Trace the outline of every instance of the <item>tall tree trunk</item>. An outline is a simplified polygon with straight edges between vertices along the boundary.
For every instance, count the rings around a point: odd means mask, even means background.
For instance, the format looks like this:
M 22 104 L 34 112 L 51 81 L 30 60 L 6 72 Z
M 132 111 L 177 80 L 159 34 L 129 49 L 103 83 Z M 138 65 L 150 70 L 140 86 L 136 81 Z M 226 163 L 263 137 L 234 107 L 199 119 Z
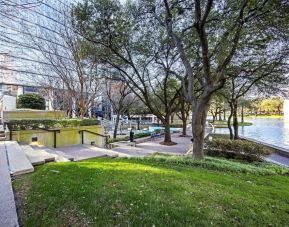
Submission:
M 193 156 L 195 160 L 202 160 L 204 157 L 203 149 L 204 143 L 204 138 L 206 126 L 206 121 L 208 110 L 210 105 L 211 97 L 212 96 L 208 95 L 201 98 L 197 101 L 196 105 L 192 105 L 193 109 L 192 124 L 192 130 L 194 142 L 193 143 Z
M 237 101 L 235 101 L 233 105 L 233 121 L 234 135 L 234 139 L 239 139 L 238 126 L 239 125 L 238 122 L 238 116 L 237 111 L 238 107 L 237 105 Z
M 187 119 L 186 118 L 182 118 L 182 136 L 186 136 L 187 134 Z
M 241 110 L 241 122 L 244 123 L 244 106 L 242 103 Z
M 223 109 L 223 120 L 226 121 L 226 111 L 227 110 Z
M 167 122 L 164 122 L 165 129 L 164 130 L 164 141 L 162 142 L 166 143 L 170 143 L 172 142 L 171 137 L 170 125 L 169 121 L 165 121 Z
M 117 131 L 120 119 L 120 115 L 121 114 L 117 113 L 115 125 L 114 129 L 113 138 L 116 138 L 117 136 Z
M 219 111 L 219 115 L 218 113 L 219 117 L 218 120 L 221 121 L 222 121 L 222 117 L 221 108 Z
M 171 118 L 171 119 L 170 123 L 173 124 L 174 122 L 174 115 L 172 114 L 170 118 Z
M 230 135 L 230 137 L 231 141 L 234 137 L 233 131 L 231 126 L 231 122 L 233 114 L 233 105 L 234 104 L 230 103 L 230 113 L 228 117 L 227 123 Z

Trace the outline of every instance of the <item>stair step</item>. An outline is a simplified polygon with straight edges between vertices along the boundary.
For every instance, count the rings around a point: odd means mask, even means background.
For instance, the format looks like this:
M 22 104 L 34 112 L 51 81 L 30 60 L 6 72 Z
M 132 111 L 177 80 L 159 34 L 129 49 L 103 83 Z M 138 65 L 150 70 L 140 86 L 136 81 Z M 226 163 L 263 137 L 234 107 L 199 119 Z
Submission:
M 43 148 L 45 151 L 51 154 L 56 155 L 55 161 L 58 162 L 65 162 L 74 161 L 74 157 L 66 154 L 64 152 L 54 149 L 47 148 Z
M 38 165 L 44 164 L 45 163 L 45 159 L 34 150 L 31 146 L 27 145 L 21 145 L 22 150 L 23 150 L 27 157 L 30 161 L 33 166 Z
M 7 152 L 8 159 L 11 176 L 12 175 L 14 176 L 32 172 L 34 171 L 34 168 L 29 160 L 21 148 L 19 144 L 15 141 L 6 141 L 5 144 Z
M 30 145 L 34 150 L 37 155 L 42 158 L 45 162 L 45 163 L 48 162 L 54 162 L 56 160 L 57 156 L 54 154 L 48 153 L 47 150 L 46 152 L 44 147 L 34 146 Z
M 106 156 L 114 158 L 115 157 L 130 157 L 130 155 L 129 154 L 125 154 L 117 151 L 109 150 L 111 149 L 100 148 L 95 146 L 87 145 L 82 145 L 84 146 L 91 150 L 102 153 L 106 154 Z

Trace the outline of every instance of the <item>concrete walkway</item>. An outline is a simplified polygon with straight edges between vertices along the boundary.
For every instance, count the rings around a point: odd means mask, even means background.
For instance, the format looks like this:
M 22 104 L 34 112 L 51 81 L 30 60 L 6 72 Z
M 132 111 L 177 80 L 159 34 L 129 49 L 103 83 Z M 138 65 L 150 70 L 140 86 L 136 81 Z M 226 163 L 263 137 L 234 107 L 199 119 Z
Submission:
M 289 167 L 289 158 L 280 154 L 276 153 L 273 153 L 273 154 L 266 158 L 265 160 L 271 162 L 275 163 L 276 164 L 284 166 Z
M 240 136 L 240 138 L 253 142 L 258 143 L 276 150 L 276 152 L 275 152 L 269 156 L 265 158 L 265 160 L 276 164 L 284 166 L 289 167 L 289 150 L 288 150 L 284 148 L 280 147 L 270 144 L 260 141 L 247 137 L 244 136 Z
M 162 143 L 164 139 L 163 137 L 149 140 L 149 141 L 143 140 L 146 142 L 138 143 L 136 145 L 136 147 L 126 146 L 122 146 L 113 148 L 112 151 L 113 151 L 121 153 L 126 154 L 132 157 L 135 156 L 139 157 L 140 156 L 144 156 L 155 153 L 164 153 L 176 155 L 182 155 L 186 154 L 189 148 L 191 141 L 191 132 L 189 128 L 187 134 L 189 135 L 186 137 L 180 137 L 181 133 L 173 133 L 171 134 L 171 138 L 173 142 L 174 142 L 178 144 L 172 146 L 168 146 L 160 144 L 161 141 Z
M 13 227 L 18 226 L 18 221 L 15 203 L 14 197 L 11 180 L 10 176 L 10 172 L 7 159 L 6 150 L 4 142 L 0 142 L 0 226 L 3 227 Z

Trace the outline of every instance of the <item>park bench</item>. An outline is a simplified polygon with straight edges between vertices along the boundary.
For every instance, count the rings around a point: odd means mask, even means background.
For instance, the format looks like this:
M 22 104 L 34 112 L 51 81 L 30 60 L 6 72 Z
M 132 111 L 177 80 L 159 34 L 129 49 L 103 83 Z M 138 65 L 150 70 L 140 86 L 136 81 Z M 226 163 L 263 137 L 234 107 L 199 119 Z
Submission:
M 164 136 L 164 132 L 162 129 L 159 133 L 153 132 L 151 134 L 151 139 L 161 138 L 162 136 L 163 134 Z

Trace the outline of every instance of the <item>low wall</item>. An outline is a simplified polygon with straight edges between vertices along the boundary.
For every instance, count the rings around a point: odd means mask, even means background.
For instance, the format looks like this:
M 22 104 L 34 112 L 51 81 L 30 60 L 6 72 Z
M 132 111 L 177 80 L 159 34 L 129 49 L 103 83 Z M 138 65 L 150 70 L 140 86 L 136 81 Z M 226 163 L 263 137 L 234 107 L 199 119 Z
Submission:
M 86 130 L 94 132 L 100 134 L 104 133 L 103 127 L 99 125 L 95 125 L 93 126 L 83 126 L 67 128 L 61 128 L 60 133 L 56 133 L 56 147 L 61 147 L 80 144 L 82 143 L 82 135 L 78 132 L 81 130 Z M 32 143 L 32 137 L 37 137 L 37 144 L 52 147 L 54 146 L 54 132 L 50 130 L 50 132 L 42 130 L 22 130 L 18 131 L 12 131 L 12 139 L 19 142 Z M 91 142 L 95 142 L 95 146 L 104 147 L 105 143 L 105 138 L 88 132 L 83 132 L 84 136 L 84 144 L 91 144 Z M 10 139 L 9 138 L 9 133 L 7 133 L 6 138 Z
M 14 110 L 16 111 L 3 111 L 3 118 L 4 122 L 7 122 L 11 120 L 23 120 L 42 119 L 62 119 L 66 117 L 66 113 L 63 111 L 48 111 L 42 110 L 44 111 L 38 110 L 26 110 L 28 111 L 22 110 L 24 111 L 18 110 Z

